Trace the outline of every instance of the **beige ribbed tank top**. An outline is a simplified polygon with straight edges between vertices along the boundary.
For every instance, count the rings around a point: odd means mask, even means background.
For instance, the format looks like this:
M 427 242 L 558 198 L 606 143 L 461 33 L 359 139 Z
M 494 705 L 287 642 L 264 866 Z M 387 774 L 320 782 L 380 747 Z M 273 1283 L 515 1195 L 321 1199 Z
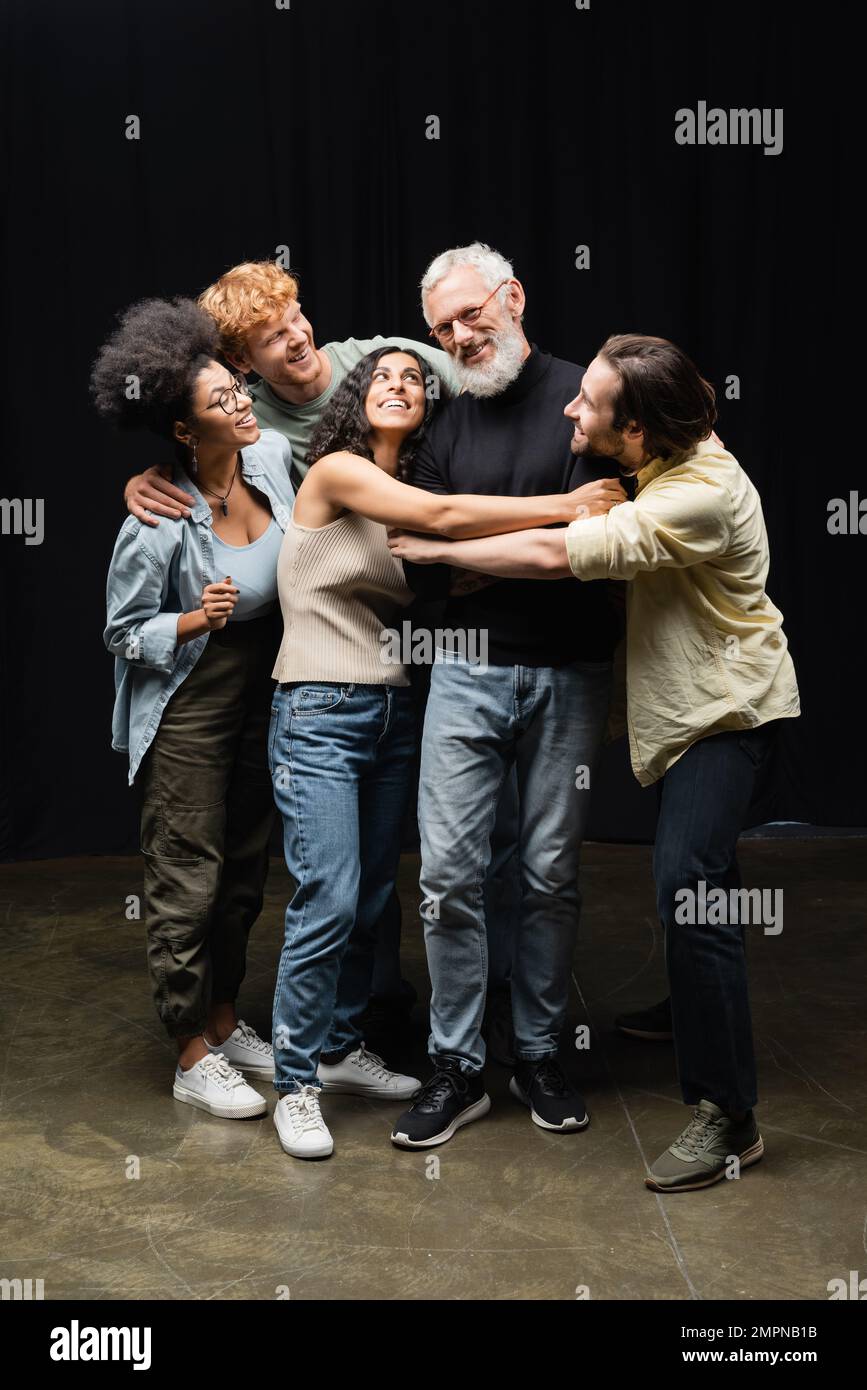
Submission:
M 388 550 L 385 526 L 351 512 L 322 528 L 305 528 L 290 518 L 278 560 L 278 588 L 284 623 L 284 636 L 272 677 L 278 682 L 313 681 L 406 686 L 409 682 L 404 666 L 382 658 L 387 654 L 386 630 L 393 626 L 400 608 L 409 604 L 413 596 L 405 581 L 402 565 Z

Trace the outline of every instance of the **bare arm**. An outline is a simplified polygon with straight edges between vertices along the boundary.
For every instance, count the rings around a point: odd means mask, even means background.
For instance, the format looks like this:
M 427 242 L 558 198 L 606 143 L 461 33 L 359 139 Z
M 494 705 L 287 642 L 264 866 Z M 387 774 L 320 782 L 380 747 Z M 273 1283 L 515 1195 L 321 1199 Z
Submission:
M 389 538 L 389 547 L 397 557 L 418 564 L 444 563 L 502 578 L 558 579 L 572 575 L 565 544 L 566 528 L 524 530 L 518 534 L 453 541 L 394 532 Z
M 603 478 L 567 493 L 535 497 L 510 497 L 434 493 L 396 481 L 375 464 L 354 455 L 342 453 L 322 458 L 312 467 L 298 496 L 296 518 L 302 525 L 323 526 L 347 509 L 390 526 L 459 539 L 512 533 L 526 528 L 573 521 L 577 516 L 599 514 L 626 497 L 617 479 Z

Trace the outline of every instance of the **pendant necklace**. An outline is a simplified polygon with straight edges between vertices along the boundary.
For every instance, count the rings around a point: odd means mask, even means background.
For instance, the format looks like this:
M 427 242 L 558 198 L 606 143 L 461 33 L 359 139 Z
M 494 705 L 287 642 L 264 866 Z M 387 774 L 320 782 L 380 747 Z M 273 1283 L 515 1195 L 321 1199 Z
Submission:
M 236 461 L 236 467 L 229 488 L 224 496 L 206 487 L 200 482 L 199 485 L 202 491 L 219 498 L 223 517 L 228 517 L 228 499 L 234 485 L 238 472 L 238 464 Z

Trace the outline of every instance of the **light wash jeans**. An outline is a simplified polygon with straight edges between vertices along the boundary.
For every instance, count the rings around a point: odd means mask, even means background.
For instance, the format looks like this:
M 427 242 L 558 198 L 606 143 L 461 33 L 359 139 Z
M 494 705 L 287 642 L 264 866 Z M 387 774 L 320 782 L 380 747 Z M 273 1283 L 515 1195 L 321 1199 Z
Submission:
M 512 966 L 512 1000 L 517 1056 L 524 1061 L 555 1056 L 564 1019 L 580 909 L 578 878 L 580 849 L 589 808 L 589 786 L 607 717 L 611 682 L 610 662 L 574 663 L 562 668 L 474 666 L 448 655 L 434 665 L 422 741 L 419 818 L 422 853 L 421 908 L 432 988 L 430 1058 L 453 1057 L 467 1074 L 482 1069 L 486 1051 L 480 1034 L 488 971 L 484 886 L 491 854 L 491 837 L 501 790 L 512 765 L 517 771 L 522 907 Z
M 273 1034 L 276 1091 L 283 1093 L 315 1082 L 321 1053 L 346 1055 L 363 1040 L 357 1024 L 370 996 L 377 925 L 392 891 L 400 857 L 402 826 L 414 758 L 415 722 L 410 690 L 401 687 L 313 682 L 280 685 L 275 692 L 269 742 L 269 759 L 276 800 L 283 819 L 286 865 L 298 885 L 285 913 L 285 934 L 274 997 Z

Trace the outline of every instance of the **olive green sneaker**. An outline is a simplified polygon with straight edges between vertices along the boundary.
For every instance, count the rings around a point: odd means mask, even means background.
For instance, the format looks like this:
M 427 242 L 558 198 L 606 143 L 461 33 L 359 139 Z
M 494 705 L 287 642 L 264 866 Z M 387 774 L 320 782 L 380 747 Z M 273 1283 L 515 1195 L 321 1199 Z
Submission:
M 742 1121 L 735 1121 L 713 1102 L 701 1100 L 690 1122 L 677 1139 L 653 1164 L 645 1181 L 648 1187 L 657 1192 L 691 1191 L 713 1185 L 726 1177 L 730 1158 L 737 1156 L 741 1169 L 759 1161 L 763 1153 L 763 1142 L 751 1110 Z

